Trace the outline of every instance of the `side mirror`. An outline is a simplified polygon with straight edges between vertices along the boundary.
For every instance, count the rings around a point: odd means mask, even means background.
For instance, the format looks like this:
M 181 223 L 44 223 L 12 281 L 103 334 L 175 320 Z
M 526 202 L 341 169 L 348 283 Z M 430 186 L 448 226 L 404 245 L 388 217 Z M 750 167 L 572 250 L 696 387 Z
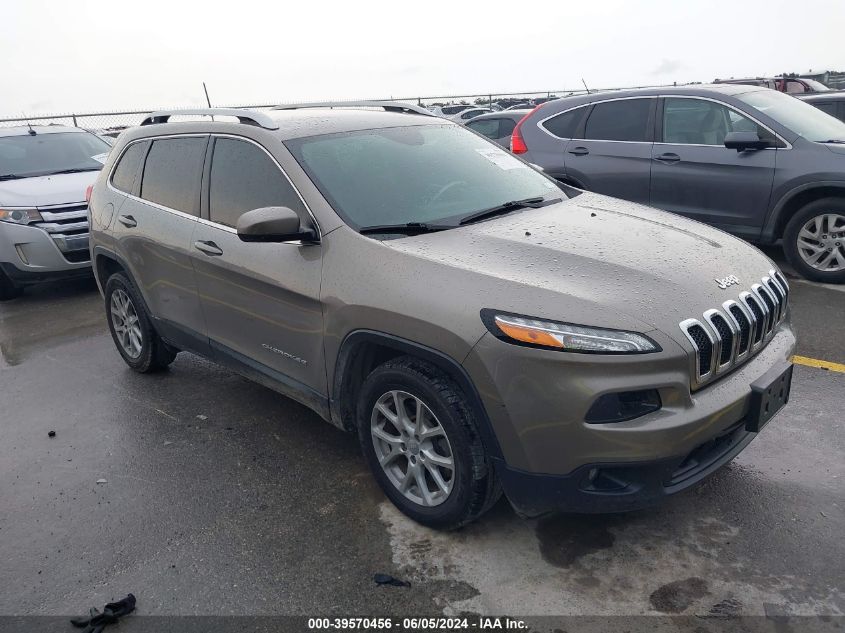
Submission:
M 313 242 L 317 240 L 316 232 L 312 229 L 303 227 L 299 215 L 289 207 L 265 207 L 252 210 L 242 214 L 238 220 L 236 229 L 240 239 L 245 242 L 285 242 L 301 240 Z
M 726 148 L 738 150 L 738 152 L 750 150 L 759 150 L 774 146 L 771 141 L 767 139 L 761 139 L 756 132 L 750 131 L 737 131 L 735 132 L 729 132 L 725 137 L 724 144 Z

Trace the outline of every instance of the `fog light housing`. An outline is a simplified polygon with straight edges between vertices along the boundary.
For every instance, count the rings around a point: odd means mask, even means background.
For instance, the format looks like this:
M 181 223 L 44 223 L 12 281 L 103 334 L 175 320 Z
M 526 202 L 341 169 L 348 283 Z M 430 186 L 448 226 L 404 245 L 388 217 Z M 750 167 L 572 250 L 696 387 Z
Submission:
M 600 396 L 592 405 L 586 415 L 585 420 L 589 424 L 601 424 L 628 421 L 661 409 L 662 404 L 659 393 L 656 389 L 611 393 Z

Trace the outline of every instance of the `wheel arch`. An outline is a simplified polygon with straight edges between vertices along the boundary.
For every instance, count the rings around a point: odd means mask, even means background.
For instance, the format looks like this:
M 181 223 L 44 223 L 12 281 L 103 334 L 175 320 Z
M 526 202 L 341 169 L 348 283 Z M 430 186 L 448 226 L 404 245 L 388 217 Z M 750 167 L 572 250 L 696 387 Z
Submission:
M 93 269 L 97 283 L 102 293 L 104 292 L 106 283 L 109 277 L 116 272 L 123 272 L 128 275 L 131 276 L 126 265 L 122 261 L 119 256 L 100 247 L 95 248 Z
M 764 242 L 773 242 L 781 238 L 790 219 L 802 208 L 808 204 L 817 200 L 830 197 L 845 199 L 845 182 L 837 181 L 822 181 L 822 182 L 806 184 L 791 190 L 779 200 L 773 211 L 762 236 Z
M 470 376 L 458 361 L 430 347 L 386 333 L 369 330 L 357 330 L 348 334 L 342 341 L 334 371 L 332 397 L 330 402 L 332 421 L 336 426 L 353 433 L 356 429 L 355 411 L 361 386 L 371 371 L 388 360 L 401 356 L 411 356 L 430 363 L 445 373 L 457 383 L 467 398 L 468 403 L 479 422 L 482 441 L 490 457 L 501 458 L 502 454 L 482 400 Z

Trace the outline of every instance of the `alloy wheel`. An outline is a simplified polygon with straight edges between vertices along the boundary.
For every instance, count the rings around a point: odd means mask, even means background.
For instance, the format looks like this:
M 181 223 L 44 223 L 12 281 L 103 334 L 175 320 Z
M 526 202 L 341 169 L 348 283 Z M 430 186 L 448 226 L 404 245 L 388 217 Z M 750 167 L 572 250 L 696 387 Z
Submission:
M 447 500 L 455 483 L 455 460 L 447 435 L 431 409 L 417 397 L 404 391 L 394 390 L 382 395 L 374 405 L 371 417 L 371 434 L 377 460 L 390 482 L 409 500 L 421 506 L 430 507 L 439 505 Z
M 816 216 L 807 221 L 800 230 L 797 237 L 797 247 L 802 260 L 808 265 L 818 270 L 826 272 L 837 272 L 845 270 L 845 216 L 835 213 L 824 213 Z
M 110 303 L 110 311 L 113 328 L 119 343 L 124 352 L 132 359 L 138 358 L 141 354 L 143 337 L 137 313 L 132 300 L 124 290 L 117 289 L 112 292 Z

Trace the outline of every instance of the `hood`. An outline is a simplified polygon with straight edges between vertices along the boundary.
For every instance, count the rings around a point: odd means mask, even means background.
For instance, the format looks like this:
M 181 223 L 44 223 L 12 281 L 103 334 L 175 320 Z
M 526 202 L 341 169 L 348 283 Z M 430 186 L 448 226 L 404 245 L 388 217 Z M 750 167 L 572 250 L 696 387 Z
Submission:
M 93 184 L 100 172 L 96 170 L 78 173 L 64 174 L 26 178 L 18 180 L 0 181 L 0 206 L 17 207 L 43 207 L 57 205 L 80 203 L 84 202 L 87 187 Z
M 529 209 L 448 231 L 388 241 L 387 246 L 411 254 L 498 280 L 483 300 L 487 307 L 587 325 L 614 325 L 627 330 L 635 322 L 640 330 L 660 329 L 676 340 L 680 335 L 678 324 L 686 318 L 702 318 L 702 313 L 747 290 L 776 266 L 756 248 L 717 229 L 662 211 L 596 194 L 584 193 L 574 198 L 539 209 Z M 739 284 L 722 289 L 716 280 L 733 275 L 739 278 Z M 468 295 L 473 293 L 463 274 L 452 278 L 466 284 Z

